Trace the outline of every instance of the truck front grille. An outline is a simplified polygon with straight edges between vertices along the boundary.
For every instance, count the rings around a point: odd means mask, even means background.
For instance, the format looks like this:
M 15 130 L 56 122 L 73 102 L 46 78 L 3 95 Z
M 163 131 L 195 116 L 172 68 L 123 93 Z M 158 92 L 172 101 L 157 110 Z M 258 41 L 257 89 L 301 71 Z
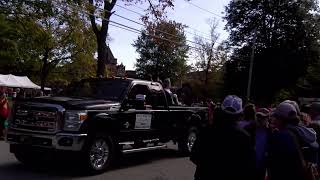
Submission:
M 32 106 L 19 106 L 15 111 L 11 124 L 11 127 L 14 128 L 24 130 L 53 133 L 57 130 L 58 124 L 59 113 L 58 113 L 57 109 L 51 108 L 47 108 Z

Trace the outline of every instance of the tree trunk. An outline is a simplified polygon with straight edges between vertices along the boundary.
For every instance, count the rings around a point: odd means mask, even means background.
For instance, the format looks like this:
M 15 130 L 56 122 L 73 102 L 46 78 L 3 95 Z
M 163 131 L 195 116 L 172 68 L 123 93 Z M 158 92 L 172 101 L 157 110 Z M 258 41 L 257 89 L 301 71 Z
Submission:
M 43 64 L 41 70 L 40 78 L 41 82 L 41 90 L 44 91 L 45 84 L 46 82 L 47 74 L 48 76 L 49 65 L 48 61 L 49 55 L 50 50 L 49 49 L 45 50 L 45 51 L 44 55 L 42 59 Z
M 209 85 L 208 84 L 209 77 L 207 76 L 209 76 L 209 72 L 211 65 L 211 57 L 209 57 L 207 64 L 207 66 L 205 72 L 205 86 Z
M 95 33 L 97 41 L 98 51 L 97 73 L 97 77 L 104 77 L 105 73 L 105 69 L 107 61 L 107 55 L 108 51 L 107 50 L 106 39 L 108 34 L 109 20 L 112 14 L 111 12 L 117 1 L 118 0 L 112 0 L 110 1 L 104 0 L 104 7 L 105 13 L 102 19 L 102 24 L 100 30 L 97 26 L 96 21 L 96 17 L 92 14 L 95 14 L 95 9 L 94 0 L 89 0 L 89 4 L 93 6 L 93 7 L 90 11 L 91 15 L 89 15 L 93 31 Z
M 105 70 L 107 58 L 107 51 L 106 38 L 100 37 L 102 36 L 97 36 L 98 53 L 97 71 L 97 77 L 104 77 L 105 73 Z
M 46 81 L 47 75 L 46 75 L 43 73 L 41 73 L 41 91 L 45 92 L 44 91 L 44 89 Z

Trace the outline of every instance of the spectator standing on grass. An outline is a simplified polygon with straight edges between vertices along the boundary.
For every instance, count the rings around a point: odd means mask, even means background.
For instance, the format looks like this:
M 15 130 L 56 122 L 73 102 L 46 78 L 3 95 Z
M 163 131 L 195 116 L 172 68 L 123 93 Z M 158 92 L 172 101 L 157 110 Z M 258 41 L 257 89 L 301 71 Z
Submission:
M 195 175 L 195 180 L 210 180 L 214 179 L 233 180 L 241 179 L 246 180 L 250 180 L 254 179 L 254 170 L 255 166 L 254 157 L 254 148 L 249 134 L 238 127 L 237 122 L 240 119 L 242 111 L 242 100 L 236 96 L 231 95 L 226 97 L 221 106 L 215 113 L 213 124 L 209 127 L 201 131 L 193 147 L 190 159 L 197 167 Z
M 9 104 L 7 98 L 6 99 L 5 95 L 3 91 L 0 91 L 0 139 L 3 139 L 5 134 L 5 123 L 9 115 L 10 110 L 9 108 Z

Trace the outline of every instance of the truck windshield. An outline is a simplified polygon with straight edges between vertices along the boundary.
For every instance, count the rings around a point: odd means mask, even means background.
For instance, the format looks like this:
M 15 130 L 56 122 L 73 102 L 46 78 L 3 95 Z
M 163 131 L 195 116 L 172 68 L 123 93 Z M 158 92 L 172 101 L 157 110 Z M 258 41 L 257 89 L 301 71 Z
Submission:
M 92 80 L 84 81 L 80 82 L 72 91 L 74 92 L 69 92 L 68 94 L 72 96 L 81 97 L 88 97 L 93 98 L 104 99 L 114 101 L 121 101 L 129 85 L 129 81 L 117 79 L 111 79 L 109 80 L 104 79 L 100 80 Z

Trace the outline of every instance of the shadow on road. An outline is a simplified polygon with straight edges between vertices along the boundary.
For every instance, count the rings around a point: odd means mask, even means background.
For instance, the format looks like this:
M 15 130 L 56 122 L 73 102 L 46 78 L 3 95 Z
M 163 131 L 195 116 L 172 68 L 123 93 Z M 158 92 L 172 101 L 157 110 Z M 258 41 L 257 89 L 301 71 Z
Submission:
M 32 167 L 26 166 L 18 162 L 16 162 L 5 164 L 0 164 L 0 179 L 7 179 L 20 180 L 31 179 L 35 180 L 50 179 L 67 179 L 79 177 L 85 177 L 90 175 L 85 173 L 81 169 L 76 163 L 71 162 L 72 160 L 67 162 L 59 160 L 61 162 L 55 162 L 50 165 L 48 164 L 44 164 L 36 167 Z M 172 149 L 165 149 L 163 150 L 158 150 L 150 152 L 144 152 L 127 155 L 125 155 L 119 159 L 109 171 L 119 170 L 141 165 L 145 165 L 152 162 L 161 161 L 168 159 L 180 158 L 176 150 Z

